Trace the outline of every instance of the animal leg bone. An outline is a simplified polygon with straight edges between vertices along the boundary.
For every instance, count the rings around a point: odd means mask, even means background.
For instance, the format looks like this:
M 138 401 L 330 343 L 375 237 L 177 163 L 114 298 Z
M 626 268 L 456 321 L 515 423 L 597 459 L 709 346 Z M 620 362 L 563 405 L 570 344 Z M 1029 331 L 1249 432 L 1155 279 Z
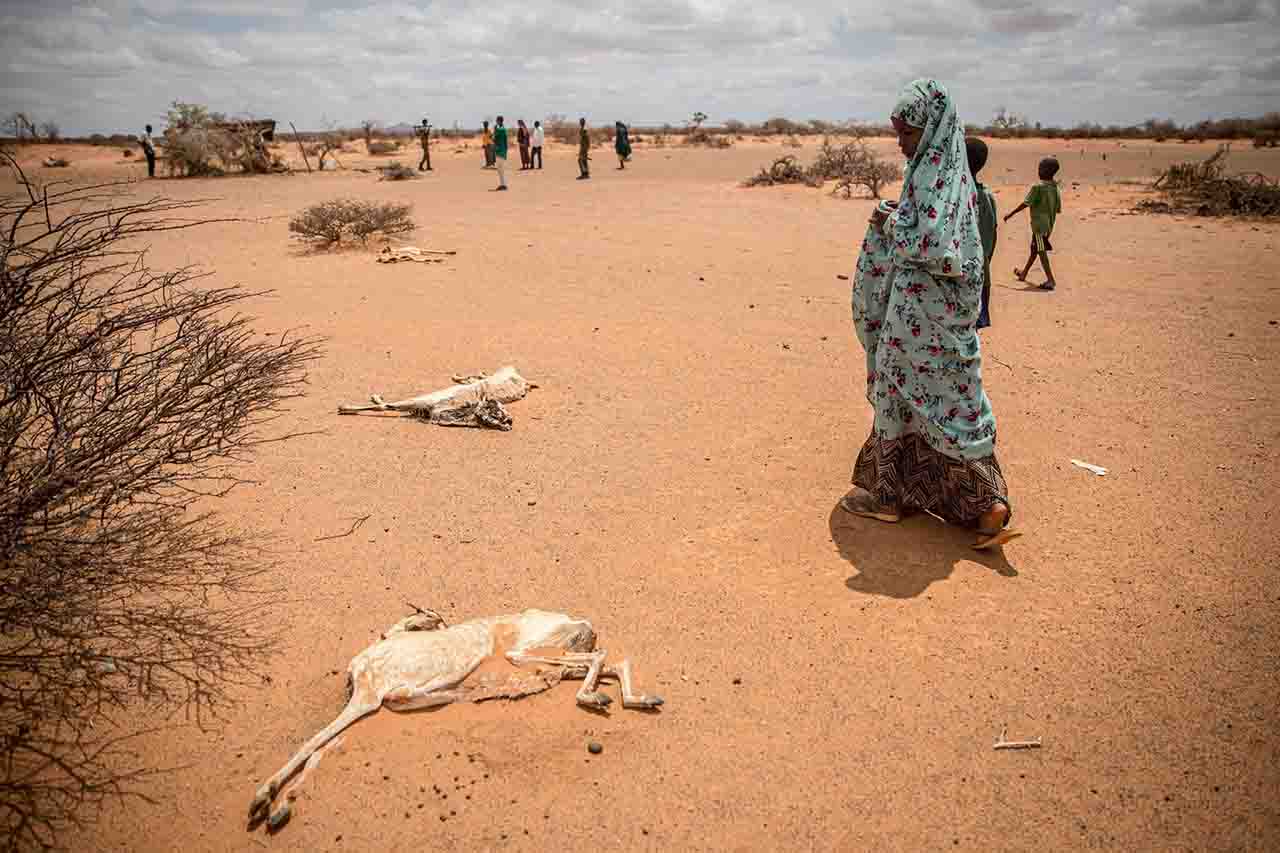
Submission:
M 272 802 L 284 783 L 315 753 L 354 722 L 378 709 L 381 703 L 374 698 L 367 699 L 357 693 L 335 719 L 300 748 L 288 762 L 259 788 L 249 807 L 249 824 L 251 828 L 267 818 Z
M 622 703 L 624 708 L 633 709 L 647 709 L 661 706 L 665 702 L 660 696 L 635 693 L 632 677 L 631 667 L 629 659 L 624 659 L 619 665 L 607 667 L 603 670 L 602 676 L 609 678 L 614 678 L 620 682 L 622 695 Z
M 598 690 L 598 685 L 607 651 L 600 649 L 590 652 L 568 652 L 561 656 L 550 657 L 531 655 L 517 651 L 509 652 L 505 655 L 508 661 L 516 665 L 535 663 L 564 667 L 564 678 L 581 678 L 585 681 L 576 696 L 578 703 L 586 707 L 601 709 L 606 708 L 612 701 L 608 695 Z
M 461 689 L 433 689 L 428 686 L 420 685 L 414 686 L 404 685 L 393 689 L 383 697 L 383 703 L 388 709 L 401 712 L 424 709 L 459 702 L 468 701 L 470 697 L 468 691 Z

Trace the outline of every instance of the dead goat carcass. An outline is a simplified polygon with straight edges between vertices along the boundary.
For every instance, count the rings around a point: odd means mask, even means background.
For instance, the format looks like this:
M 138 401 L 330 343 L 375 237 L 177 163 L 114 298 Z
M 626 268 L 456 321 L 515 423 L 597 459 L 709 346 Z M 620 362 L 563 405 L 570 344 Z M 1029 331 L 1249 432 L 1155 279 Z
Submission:
M 536 385 L 525 380 L 514 367 L 507 366 L 488 376 L 482 374 L 464 377 L 454 377 L 456 384 L 444 389 L 415 397 L 388 403 L 378 394 L 371 395 L 372 404 L 367 405 L 338 407 L 338 414 L 353 414 L 369 412 L 396 412 L 410 415 L 438 425 L 482 427 L 506 431 L 511 429 L 512 419 L 503 405 L 521 399 Z
M 620 682 L 623 708 L 652 710 L 664 704 L 660 697 L 639 692 L 634 688 L 629 660 L 607 666 L 605 650 L 596 648 L 596 634 L 589 621 L 559 613 L 530 609 L 520 613 L 477 618 L 447 628 L 440 614 L 423 609 L 391 626 L 380 639 L 353 658 L 348 668 L 349 700 L 342 713 L 307 742 L 256 791 L 249 808 L 250 829 L 266 819 L 271 832 L 287 823 L 291 810 L 287 802 L 273 813 L 270 808 L 287 780 L 342 731 L 361 718 L 384 707 L 395 711 L 409 711 L 454 703 L 518 698 L 544 691 L 566 679 L 584 679 L 576 697 L 579 705 L 595 711 L 605 710 L 613 700 L 598 688 L 602 679 Z M 506 671 L 481 671 L 487 660 L 499 663 Z

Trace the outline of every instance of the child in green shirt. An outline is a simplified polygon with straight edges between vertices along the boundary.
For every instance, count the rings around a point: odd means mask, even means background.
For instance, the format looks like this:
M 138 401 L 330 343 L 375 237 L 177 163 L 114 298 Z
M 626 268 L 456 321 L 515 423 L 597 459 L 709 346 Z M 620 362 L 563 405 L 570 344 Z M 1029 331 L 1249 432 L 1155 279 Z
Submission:
M 1022 270 L 1015 269 L 1014 274 L 1021 281 L 1025 281 L 1034 262 L 1039 257 L 1047 279 L 1041 288 L 1047 290 L 1055 290 L 1056 284 L 1050 265 L 1048 254 L 1052 249 L 1050 238 L 1057 216 L 1061 211 L 1060 191 L 1054 179 L 1060 168 L 1059 162 L 1054 158 L 1044 158 L 1039 165 L 1039 176 L 1041 181 L 1030 189 L 1024 202 L 1004 217 L 1005 222 L 1024 209 L 1030 208 L 1032 232 L 1031 253 L 1027 263 Z
M 973 177 L 978 211 L 978 224 L 980 239 L 984 253 L 984 278 L 981 295 L 981 304 L 976 328 L 981 329 L 990 326 L 989 303 L 991 284 L 991 262 L 996 243 L 998 225 L 996 204 L 992 192 L 978 180 L 978 174 L 985 165 L 988 158 L 988 147 L 982 140 L 975 137 L 967 137 L 965 141 L 966 152 L 970 173 Z

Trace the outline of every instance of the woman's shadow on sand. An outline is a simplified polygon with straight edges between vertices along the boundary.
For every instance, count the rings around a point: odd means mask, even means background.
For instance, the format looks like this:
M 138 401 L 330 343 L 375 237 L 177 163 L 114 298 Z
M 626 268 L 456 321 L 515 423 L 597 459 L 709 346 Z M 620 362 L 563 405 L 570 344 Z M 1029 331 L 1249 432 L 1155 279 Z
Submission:
M 986 567 L 1005 577 L 1016 577 L 1018 573 L 1000 550 L 978 551 L 970 547 L 976 538 L 974 532 L 947 524 L 925 513 L 918 513 L 894 525 L 852 515 L 841 508 L 838 503 L 831 510 L 829 524 L 832 540 L 842 557 L 852 563 L 858 572 L 846 580 L 846 587 L 855 592 L 899 598 L 919 597 L 933 583 L 948 578 L 959 561 L 970 561 Z

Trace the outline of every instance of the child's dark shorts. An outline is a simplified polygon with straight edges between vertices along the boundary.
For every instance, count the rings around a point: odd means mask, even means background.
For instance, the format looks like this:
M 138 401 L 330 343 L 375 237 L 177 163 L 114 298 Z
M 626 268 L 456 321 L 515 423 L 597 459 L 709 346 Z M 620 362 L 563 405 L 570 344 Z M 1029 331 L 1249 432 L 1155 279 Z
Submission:
M 1031 252 L 1036 254 L 1047 253 L 1053 251 L 1049 236 L 1033 233 L 1031 240 Z

